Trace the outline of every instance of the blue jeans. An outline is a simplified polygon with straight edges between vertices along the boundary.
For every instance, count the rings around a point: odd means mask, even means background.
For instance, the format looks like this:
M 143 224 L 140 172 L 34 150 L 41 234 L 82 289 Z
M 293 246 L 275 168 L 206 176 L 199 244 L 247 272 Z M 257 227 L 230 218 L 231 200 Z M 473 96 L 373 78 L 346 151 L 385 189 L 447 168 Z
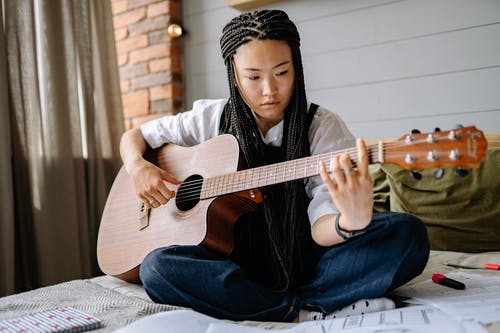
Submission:
M 235 320 L 291 321 L 296 318 L 301 308 L 330 313 L 359 299 L 381 297 L 391 290 L 407 282 L 421 273 L 427 262 L 429 254 L 429 245 L 425 225 L 414 216 L 398 213 L 376 213 L 368 228 L 368 232 L 338 245 L 326 248 L 316 264 L 311 279 L 295 292 L 276 292 L 260 283 L 231 259 L 200 246 L 172 246 L 154 250 L 146 257 L 141 266 L 140 276 L 146 291 L 154 302 L 188 307 L 214 317 Z

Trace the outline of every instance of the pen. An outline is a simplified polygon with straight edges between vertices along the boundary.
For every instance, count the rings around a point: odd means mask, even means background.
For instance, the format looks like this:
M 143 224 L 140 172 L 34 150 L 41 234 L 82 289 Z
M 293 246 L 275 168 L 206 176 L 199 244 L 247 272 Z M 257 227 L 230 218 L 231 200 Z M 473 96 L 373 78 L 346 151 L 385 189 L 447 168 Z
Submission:
M 477 266 L 471 266 L 455 264 L 447 263 L 446 266 L 454 267 L 456 268 L 473 269 L 477 269 L 496 270 L 500 270 L 500 264 L 493 264 L 489 263 L 485 264 L 481 267 Z
M 462 290 L 465 289 L 465 284 L 464 284 L 460 282 L 446 277 L 445 275 L 441 274 L 433 274 L 432 277 L 432 281 L 437 284 L 443 285 L 451 288 L 456 289 Z

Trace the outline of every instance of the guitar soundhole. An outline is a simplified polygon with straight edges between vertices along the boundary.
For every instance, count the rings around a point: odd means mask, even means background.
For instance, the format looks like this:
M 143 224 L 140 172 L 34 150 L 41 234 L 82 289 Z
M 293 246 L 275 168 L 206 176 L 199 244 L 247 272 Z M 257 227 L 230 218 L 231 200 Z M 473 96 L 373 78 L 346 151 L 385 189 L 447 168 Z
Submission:
M 176 205 L 179 210 L 184 211 L 190 210 L 192 208 L 199 202 L 200 198 L 202 183 L 202 176 L 198 175 L 193 175 L 185 179 L 185 180 L 180 186 L 177 191 L 176 200 Z

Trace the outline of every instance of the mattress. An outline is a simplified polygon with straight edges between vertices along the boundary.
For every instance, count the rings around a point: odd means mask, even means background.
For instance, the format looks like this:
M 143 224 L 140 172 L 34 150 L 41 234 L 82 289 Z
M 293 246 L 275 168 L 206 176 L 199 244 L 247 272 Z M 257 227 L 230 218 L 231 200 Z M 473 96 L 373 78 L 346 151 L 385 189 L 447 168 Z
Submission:
M 102 327 L 92 332 L 111 332 L 144 317 L 158 312 L 182 309 L 181 307 L 153 303 L 140 285 L 128 283 L 110 276 L 101 276 L 90 279 L 74 280 L 22 293 L 0 298 L 0 319 L 6 319 L 65 306 L 70 306 L 93 315 L 102 320 Z M 406 285 L 412 285 L 424 281 L 429 280 L 434 273 L 448 274 L 453 271 L 460 271 L 488 276 L 494 275 L 498 276 L 500 271 L 468 270 L 454 268 L 444 265 L 449 262 L 465 265 L 476 266 L 485 263 L 500 263 L 500 252 L 488 252 L 475 254 L 443 251 L 431 251 L 430 259 L 423 273 Z M 294 324 L 269 322 L 252 322 L 248 321 L 241 324 L 270 328 L 286 328 Z M 485 326 L 489 332 L 500 333 L 500 322 Z

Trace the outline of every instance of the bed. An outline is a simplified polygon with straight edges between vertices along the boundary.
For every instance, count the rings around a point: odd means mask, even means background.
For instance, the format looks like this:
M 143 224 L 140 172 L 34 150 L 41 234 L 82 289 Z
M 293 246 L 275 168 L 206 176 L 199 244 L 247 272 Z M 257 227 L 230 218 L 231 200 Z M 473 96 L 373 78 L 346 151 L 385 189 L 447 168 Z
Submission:
M 154 304 L 148 297 L 140 285 L 132 284 L 110 276 L 100 276 L 91 279 L 75 280 L 18 294 L 0 298 L 0 319 L 5 319 L 56 308 L 63 306 L 70 306 L 96 316 L 102 320 L 102 327 L 92 332 L 111 332 L 149 315 L 164 311 L 178 310 L 183 308 L 167 305 Z M 473 266 L 488 262 L 500 263 L 500 252 L 491 252 L 471 254 L 447 251 L 436 251 L 432 250 L 429 262 L 423 274 L 411 281 L 407 285 L 415 284 L 430 279 L 432 274 L 438 272 L 445 274 L 455 271 L 469 272 L 468 270 L 449 267 L 443 264 L 450 262 Z M 243 324 L 267 328 L 286 328 L 292 324 L 268 322 L 247 322 Z M 485 326 L 489 332 L 500 333 L 500 322 Z M 500 274 L 500 272 L 486 271 L 475 271 L 474 274 L 489 275 Z
M 434 273 L 446 274 L 457 271 L 477 274 L 483 276 L 500 276 L 500 271 L 470 270 L 445 266 L 446 262 L 470 266 L 479 266 L 485 263 L 500 263 L 500 241 L 497 236 L 500 232 L 500 205 L 498 198 L 500 194 L 500 183 L 498 171 L 500 167 L 500 134 L 487 135 L 489 142 L 487 161 L 476 172 L 471 183 L 460 183 L 460 188 L 467 188 L 470 195 L 467 199 L 467 204 L 483 204 L 471 212 L 472 216 L 467 223 L 454 224 L 433 210 L 431 215 L 426 215 L 425 201 L 418 201 L 416 207 L 406 204 L 405 199 L 415 203 L 415 198 L 411 196 L 407 198 L 394 198 L 394 192 L 400 193 L 394 184 L 405 183 L 389 170 L 380 169 L 374 170 L 376 206 L 377 210 L 416 210 L 412 213 L 421 215 L 429 228 L 433 247 L 428 264 L 422 274 L 406 285 L 412 285 L 429 280 Z M 154 304 L 140 285 L 125 282 L 114 277 L 105 275 L 89 279 L 74 280 L 22 293 L 0 298 L 0 320 L 52 309 L 63 306 L 70 306 L 96 316 L 102 320 L 102 326 L 94 332 L 110 332 L 154 313 L 182 309 L 178 306 Z M 450 180 L 449 186 L 440 190 L 451 193 L 444 199 L 444 212 L 448 209 L 445 203 L 450 200 L 455 204 L 457 199 L 452 195 L 457 191 L 453 175 Z M 435 204 L 435 199 L 422 188 L 422 183 L 418 183 L 417 188 L 411 188 L 401 192 L 405 193 L 417 192 Z M 267 328 L 285 328 L 292 324 L 267 322 L 255 323 L 244 323 Z M 500 319 L 499 322 L 485 326 L 489 332 L 500 333 Z M 479 225 L 482 232 L 477 234 L 471 233 L 471 226 Z M 481 212 L 487 217 L 480 216 Z M 430 187 L 435 188 L 433 182 Z M 485 201 L 489 206 L 485 207 Z

